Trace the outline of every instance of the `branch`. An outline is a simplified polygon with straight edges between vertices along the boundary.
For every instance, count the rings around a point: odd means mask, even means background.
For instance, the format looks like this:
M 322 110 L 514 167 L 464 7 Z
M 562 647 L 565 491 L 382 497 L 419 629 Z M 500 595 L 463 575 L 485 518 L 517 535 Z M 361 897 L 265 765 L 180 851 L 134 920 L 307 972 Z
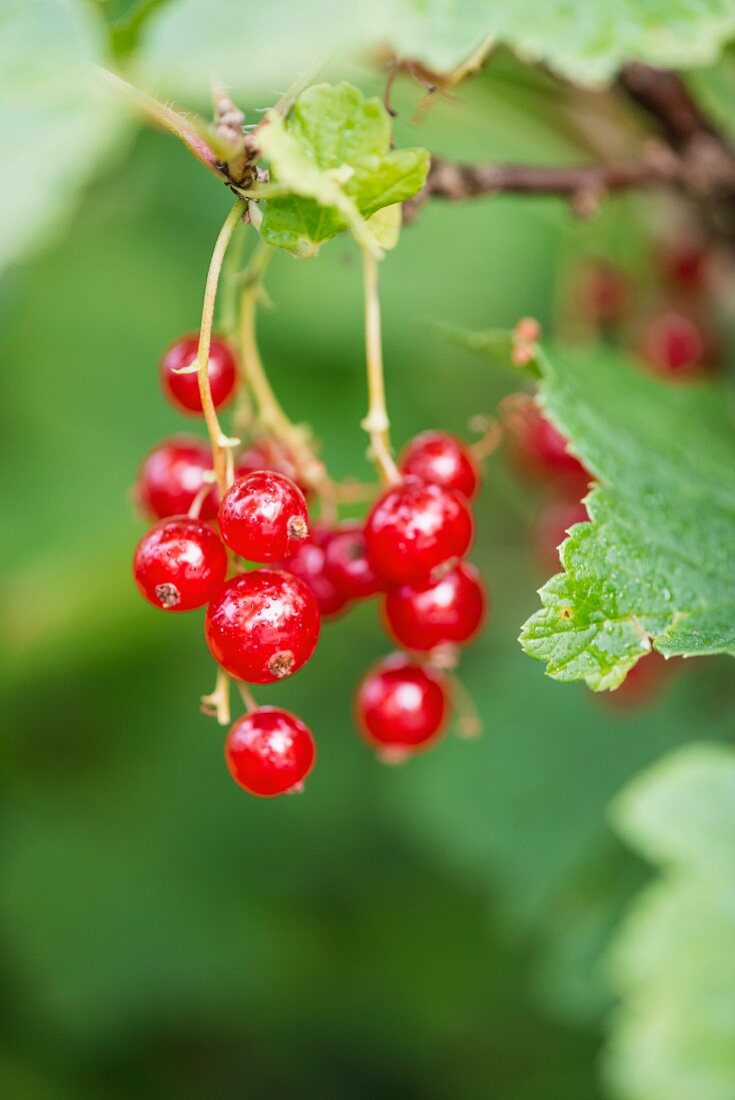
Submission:
M 421 205 L 430 198 L 439 198 L 455 202 L 483 195 L 507 193 L 563 197 L 568 200 L 579 215 L 588 216 L 595 212 L 602 198 L 612 192 L 682 184 L 682 167 L 678 157 L 656 143 L 649 143 L 646 159 L 614 164 L 569 166 L 499 165 L 490 164 L 482 165 L 456 164 L 437 156 L 432 157 L 430 170 L 424 188 L 403 207 L 408 221 L 414 216 Z
M 625 66 L 619 77 L 619 85 L 643 110 L 657 122 L 668 145 L 679 157 L 682 163 L 682 177 L 685 188 L 693 198 L 704 199 L 720 198 L 735 205 L 735 152 L 725 137 L 699 107 L 682 78 L 675 73 L 636 62 Z

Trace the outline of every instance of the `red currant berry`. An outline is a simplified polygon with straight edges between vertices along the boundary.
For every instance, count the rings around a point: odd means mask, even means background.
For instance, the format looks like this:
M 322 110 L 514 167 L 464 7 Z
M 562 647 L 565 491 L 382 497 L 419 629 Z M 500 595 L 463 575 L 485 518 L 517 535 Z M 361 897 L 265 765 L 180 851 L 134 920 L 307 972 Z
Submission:
M 205 605 L 224 581 L 227 568 L 226 552 L 217 534 L 208 524 L 184 516 L 162 521 L 145 534 L 138 544 L 134 557 L 133 566 L 134 577 L 143 596 L 156 607 L 172 611 L 188 611 Z
M 297 485 L 308 500 L 308 490 L 299 480 L 297 466 L 287 449 L 276 441 L 263 438 L 252 444 L 237 457 L 235 464 L 235 477 L 239 478 L 257 471 L 268 470 L 280 473 L 291 479 Z
M 662 264 L 665 276 L 672 282 L 690 288 L 697 288 L 703 284 L 706 276 L 707 258 L 707 252 L 703 241 L 692 234 L 684 233 L 675 241 L 665 246 L 662 251 Z
M 644 356 L 655 370 L 663 375 L 680 377 L 695 376 L 703 371 L 706 354 L 705 341 L 699 326 L 685 314 L 671 311 L 663 314 L 654 319 L 649 326 L 644 341 Z
M 624 272 L 610 263 L 600 262 L 589 265 L 583 272 L 580 284 L 580 295 L 582 306 L 591 318 L 601 324 L 612 325 L 621 320 L 630 301 L 631 289 L 628 279 Z
M 477 569 L 466 563 L 462 563 L 433 583 L 429 581 L 415 584 L 405 584 L 389 589 L 386 595 L 384 609 L 389 630 L 398 644 L 415 651 L 427 651 L 447 643 L 464 644 L 477 634 L 485 617 L 486 597 Z
M 392 762 L 397 762 L 426 747 L 440 736 L 445 727 L 449 712 L 449 700 L 444 681 L 438 674 L 413 663 L 400 654 L 396 654 L 372 666 L 359 687 L 356 699 L 356 714 L 358 723 L 366 739 L 381 750 L 381 755 Z
M 293 482 L 282 474 L 261 469 L 236 480 L 226 493 L 220 505 L 218 516 L 222 538 L 228 546 L 240 556 L 254 562 L 274 562 L 286 557 L 298 543 L 308 537 L 307 508 L 303 494 Z
M 595 697 L 614 709 L 636 709 L 646 707 L 656 701 L 668 676 L 673 672 L 672 663 L 668 661 L 658 651 L 652 650 L 640 659 L 628 672 L 624 681 L 615 691 L 600 693 Z
M 292 713 L 272 707 L 262 707 L 240 718 L 230 729 L 225 745 L 226 762 L 234 781 L 251 794 L 267 797 L 298 791 L 312 768 L 315 756 L 315 745 L 309 729 Z
M 368 561 L 363 524 L 354 521 L 344 523 L 324 540 L 326 573 L 336 589 L 346 598 L 353 599 L 366 598 L 380 591 L 381 583 Z
M 414 438 L 403 451 L 399 463 L 399 468 L 404 475 L 412 475 L 424 480 L 461 493 L 469 500 L 476 493 L 479 482 L 479 472 L 477 464 L 468 447 L 459 439 L 447 433 L 436 431 L 427 431 Z
M 189 334 L 176 341 L 165 351 L 160 363 L 160 379 L 164 394 L 173 405 L 186 413 L 201 414 L 202 409 L 197 372 L 178 374 L 174 372 L 189 366 L 196 358 L 199 338 L 198 334 Z M 235 358 L 228 345 L 223 339 L 213 336 L 210 347 L 208 374 L 213 403 L 217 409 L 223 406 L 233 397 L 237 379 Z
M 233 676 L 252 683 L 269 683 L 290 675 L 303 666 L 313 653 L 318 640 L 320 626 L 319 609 L 313 594 L 298 578 L 280 570 L 262 569 L 227 580 L 211 600 L 205 620 L 205 640 L 215 660 Z
M 150 452 L 141 467 L 135 489 L 135 496 L 140 507 L 148 515 L 155 518 L 163 518 L 187 513 L 193 501 L 204 485 L 204 474 L 212 470 L 211 452 L 206 445 L 195 437 L 179 436 L 166 441 Z M 205 497 L 200 510 L 200 518 L 213 519 L 217 511 L 217 493 L 215 486 Z
M 546 479 L 573 475 L 581 481 L 589 481 L 589 475 L 580 461 L 568 451 L 566 439 L 542 414 L 530 400 L 523 403 L 522 413 L 512 422 L 511 427 L 514 433 L 515 455 L 516 463 L 523 472 L 533 477 Z
M 472 543 L 473 521 L 465 498 L 454 491 L 437 485 L 411 478 L 384 493 L 373 506 L 366 521 L 365 534 L 368 557 L 373 568 L 386 582 L 399 583 L 427 579 L 439 566 L 462 558 Z
M 539 509 L 532 530 L 532 544 L 534 555 L 542 571 L 547 576 L 560 570 L 559 548 L 566 538 L 569 530 L 574 524 L 587 521 L 589 516 L 585 505 L 577 499 L 561 497 L 554 497 L 544 502 Z
M 340 614 L 348 605 L 348 596 L 339 588 L 326 568 L 326 551 L 332 536 L 329 530 L 317 524 L 312 526 L 309 538 L 298 544 L 294 552 L 280 563 L 280 567 L 298 577 L 310 590 L 316 598 L 320 613 L 323 618 L 333 618 Z

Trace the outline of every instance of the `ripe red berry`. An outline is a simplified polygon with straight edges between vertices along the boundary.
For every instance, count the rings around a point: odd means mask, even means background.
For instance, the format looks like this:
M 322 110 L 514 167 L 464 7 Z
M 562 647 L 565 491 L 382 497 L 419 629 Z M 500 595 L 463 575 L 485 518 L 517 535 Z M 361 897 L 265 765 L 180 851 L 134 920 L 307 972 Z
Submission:
M 405 584 L 389 589 L 386 595 L 384 609 L 389 630 L 398 644 L 415 651 L 428 651 L 442 644 L 464 644 L 476 635 L 484 620 L 486 601 L 484 589 L 477 570 L 467 563 L 462 563 L 433 583 L 429 581 L 413 584 Z
M 479 472 L 477 464 L 470 450 L 462 441 L 448 433 L 436 431 L 426 431 L 413 439 L 404 450 L 399 461 L 399 468 L 404 475 L 411 475 L 463 494 L 469 500 L 476 493 L 479 482 Z
M 269 683 L 290 675 L 303 666 L 313 653 L 318 640 L 320 626 L 319 609 L 315 598 L 306 585 L 293 575 L 279 570 L 261 569 L 232 578 L 220 588 L 210 602 L 205 621 L 205 639 L 214 659 L 231 675 L 251 683 Z
M 223 545 L 215 531 L 206 523 L 183 516 L 162 521 L 145 534 L 138 544 L 134 557 L 133 570 L 137 585 L 144 597 L 157 608 L 173 611 L 185 611 L 200 607 L 207 603 L 224 581 L 227 568 L 227 556 Z
M 308 498 L 308 490 L 299 479 L 297 466 L 286 447 L 279 442 L 264 437 L 253 443 L 238 455 L 235 462 L 235 474 L 236 478 L 261 470 L 269 470 L 283 474 L 297 484 L 306 498 Z
M 316 598 L 320 613 L 323 618 L 332 618 L 344 611 L 348 604 L 348 596 L 339 588 L 326 568 L 326 551 L 332 536 L 332 532 L 320 525 L 316 524 L 311 527 L 309 538 L 297 544 L 295 551 L 280 563 L 280 568 L 291 573 L 302 581 L 306 585 Z
M 672 282 L 691 289 L 700 287 L 705 282 L 708 254 L 703 241 L 693 234 L 683 233 L 676 239 L 663 247 L 661 257 L 664 274 Z
M 382 584 L 368 561 L 363 524 L 354 521 L 344 523 L 324 540 L 326 573 L 339 593 L 346 598 L 351 599 L 367 598 L 380 590 Z
M 644 338 L 644 356 L 652 367 L 665 376 L 690 377 L 701 373 L 705 367 L 706 351 L 705 341 L 702 331 L 693 319 L 682 313 L 670 311 L 655 318 L 650 324 Z
M 189 366 L 196 358 L 199 334 L 189 334 L 174 342 L 165 352 L 160 363 L 160 380 L 164 394 L 173 405 L 186 413 L 201 414 L 202 410 L 197 372 L 178 374 L 174 372 Z M 233 397 L 237 379 L 235 358 L 227 343 L 221 338 L 213 336 L 210 347 L 208 374 L 213 403 L 217 409 L 223 406 Z
M 667 660 L 657 650 L 651 650 L 648 654 L 640 659 L 628 672 L 624 681 L 615 691 L 598 693 L 595 697 L 614 709 L 636 709 L 645 707 L 656 701 L 667 679 L 673 671 L 673 662 Z
M 373 506 L 366 521 L 365 534 L 368 557 L 373 568 L 386 582 L 399 583 L 427 579 L 439 566 L 462 558 L 470 547 L 473 533 L 473 521 L 465 498 L 455 491 L 411 478 L 384 493 Z
M 566 439 L 542 414 L 531 400 L 523 401 L 521 413 L 511 421 L 516 464 L 523 472 L 533 477 L 544 479 L 575 476 L 580 482 L 589 480 L 589 475 L 580 461 L 568 451 Z
M 306 501 L 298 487 L 283 474 L 262 470 L 247 475 L 235 481 L 225 495 L 220 505 L 218 516 L 222 537 L 226 544 L 239 555 L 253 562 L 274 562 L 286 557 L 308 534 Z
M 603 325 L 613 325 L 623 318 L 631 296 L 631 287 L 626 274 L 619 268 L 612 264 L 603 261 L 591 264 L 584 269 L 580 282 L 580 297 L 583 308 L 592 319 Z
M 426 747 L 437 739 L 444 730 L 449 712 L 449 699 L 443 678 L 436 673 L 412 662 L 400 654 L 395 654 L 371 667 L 359 687 L 356 699 L 356 715 L 358 723 L 366 739 L 381 750 L 384 758 L 393 762 L 397 762 Z
M 543 502 L 536 516 L 532 530 L 532 544 L 534 555 L 542 571 L 547 576 L 560 570 L 559 546 L 565 541 L 569 530 L 574 524 L 586 521 L 589 517 L 585 505 L 578 499 L 562 496 L 549 499 Z
M 211 452 L 205 444 L 194 436 L 179 436 L 166 441 L 151 451 L 143 463 L 138 476 L 135 493 L 138 504 L 145 513 L 154 518 L 164 518 L 187 513 L 194 499 L 204 485 L 203 474 L 212 470 Z M 211 519 L 217 514 L 217 493 L 215 486 L 205 497 L 200 512 L 200 518 Z
M 261 707 L 242 717 L 231 726 L 225 745 L 226 762 L 233 779 L 248 792 L 263 797 L 270 797 L 299 790 L 312 768 L 315 756 L 315 745 L 309 729 L 294 714 L 272 707 Z

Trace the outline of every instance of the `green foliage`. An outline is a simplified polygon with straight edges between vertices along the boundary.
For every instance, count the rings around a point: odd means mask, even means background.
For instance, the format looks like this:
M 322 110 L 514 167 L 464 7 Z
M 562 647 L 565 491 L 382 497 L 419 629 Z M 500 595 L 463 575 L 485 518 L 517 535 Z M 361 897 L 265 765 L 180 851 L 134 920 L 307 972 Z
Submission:
M 423 149 L 391 150 L 391 121 L 382 103 L 377 98 L 365 99 L 360 90 L 345 82 L 335 86 L 317 84 L 300 95 L 285 121 L 273 111 L 258 136 L 259 147 L 270 163 L 270 175 L 277 196 L 266 200 L 260 234 L 270 244 L 302 256 L 314 256 L 322 243 L 349 226 L 359 243 L 375 248 L 375 239 L 365 221 L 382 209 L 405 201 L 420 189 L 428 172 L 429 154 Z
M 685 748 L 669 756 L 631 784 L 613 806 L 613 824 L 632 847 L 661 867 L 661 878 L 639 897 L 620 931 L 611 958 L 612 981 L 623 1003 L 613 1020 L 607 1060 L 608 1076 L 615 1094 L 623 1100 L 661 1100 L 662 1096 L 685 1100 L 729 1100 L 735 1093 L 735 808 L 735 750 L 712 744 Z
M 664 67 L 693 67 L 714 62 L 723 44 L 735 33 L 735 12 L 729 0 L 601 0 L 582 9 L 567 0 L 548 0 L 542 6 L 535 0 L 497 0 L 492 5 L 479 0 L 400 0 L 398 26 L 393 39 L 402 54 L 419 59 L 443 73 L 458 66 L 487 39 L 508 45 L 526 60 L 545 63 L 558 72 L 578 82 L 597 84 L 611 79 L 626 60 L 637 59 Z
M 560 680 L 583 680 L 594 690 L 614 689 L 652 644 L 666 656 L 735 653 L 735 581 L 732 570 L 732 548 L 735 543 L 735 440 L 731 407 L 722 388 L 714 385 L 673 386 L 657 379 L 614 352 L 592 349 L 552 352 L 551 362 L 540 352 L 533 367 L 540 372 L 539 399 L 543 408 L 599 483 L 586 500 L 592 522 L 575 525 L 560 552 L 565 572 L 553 576 L 541 590 L 543 607 L 525 625 L 520 638 L 526 653 L 546 663 L 548 675 Z M 454 339 L 495 362 L 507 349 L 500 334 L 454 334 Z
M 56 0 L 6 0 L 0 7 L 0 126 L 0 205 L 4 227 L 0 236 L 0 270 L 46 238 L 70 214 L 81 189 L 122 136 L 119 107 L 96 85 L 88 63 L 99 54 L 101 39 L 89 8 Z

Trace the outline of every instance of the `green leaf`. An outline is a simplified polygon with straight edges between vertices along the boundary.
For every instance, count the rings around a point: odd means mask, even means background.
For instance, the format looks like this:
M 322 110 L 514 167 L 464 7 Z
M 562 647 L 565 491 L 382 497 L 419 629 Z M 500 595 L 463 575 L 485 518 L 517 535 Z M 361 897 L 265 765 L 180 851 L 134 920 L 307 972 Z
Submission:
M 591 349 L 554 352 L 554 368 L 542 352 L 534 364 L 543 372 L 538 395 L 546 413 L 570 442 L 570 448 L 600 482 L 587 499 L 591 522 L 575 525 L 560 551 L 565 572 L 552 577 L 540 592 L 543 608 L 525 624 L 520 638 L 525 652 L 546 663 L 548 675 L 560 680 L 584 680 L 594 691 L 617 688 L 633 664 L 653 646 L 666 656 L 735 653 L 735 575 L 732 568 L 735 539 L 735 436 L 728 395 L 718 385 L 678 386 L 658 380 L 613 352 Z
M 85 183 L 121 137 L 123 116 L 116 101 L 95 81 L 90 64 L 101 47 L 98 30 L 86 7 L 57 0 L 7 0 L 0 8 L 0 139 L 0 206 L 3 212 L 3 229 L 0 246 L 0 269 L 46 239 L 70 213 Z
M 633 58 L 663 67 L 688 68 L 714 63 L 723 45 L 735 34 L 735 10 L 729 0 L 604 0 L 581 8 L 567 0 L 546 0 L 541 13 L 536 0 L 498 0 L 490 6 L 481 0 L 402 0 L 392 24 L 391 43 L 401 55 L 417 59 L 440 73 L 450 72 L 462 64 L 487 39 L 508 45 L 526 60 L 543 63 L 575 81 L 597 85 L 611 79 L 623 63 Z
M 384 105 L 376 98 L 365 99 L 359 90 L 346 82 L 335 86 L 324 84 L 312 86 L 298 98 L 286 121 L 273 112 L 258 135 L 259 148 L 270 164 L 271 184 L 264 189 L 266 198 L 261 234 L 268 243 L 301 256 L 313 256 L 323 242 L 349 227 L 359 242 L 367 247 L 377 248 L 375 235 L 364 222 L 383 208 L 404 202 L 420 189 L 428 172 L 429 154 L 423 149 L 390 150 L 391 122 Z
M 623 1001 L 613 1022 L 607 1057 L 607 1075 L 615 1095 L 623 1100 L 660 1100 L 664 1096 L 682 1100 L 729 1100 L 735 1093 L 735 817 L 735 752 L 728 746 L 702 744 L 678 750 L 632 783 L 613 804 L 613 824 L 634 848 L 663 867 L 662 877 L 639 897 L 619 933 L 610 961 L 613 985 Z

